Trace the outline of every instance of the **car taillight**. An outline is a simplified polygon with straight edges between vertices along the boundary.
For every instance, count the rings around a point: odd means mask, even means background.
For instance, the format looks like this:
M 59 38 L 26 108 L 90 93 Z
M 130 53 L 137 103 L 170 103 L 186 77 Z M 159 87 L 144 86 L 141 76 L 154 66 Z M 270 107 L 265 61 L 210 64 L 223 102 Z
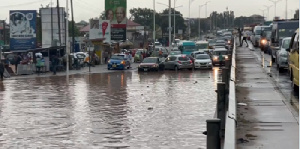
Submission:
M 181 64 L 181 61 L 176 61 L 180 64 Z
M 190 62 L 191 65 L 193 63 L 191 59 Z

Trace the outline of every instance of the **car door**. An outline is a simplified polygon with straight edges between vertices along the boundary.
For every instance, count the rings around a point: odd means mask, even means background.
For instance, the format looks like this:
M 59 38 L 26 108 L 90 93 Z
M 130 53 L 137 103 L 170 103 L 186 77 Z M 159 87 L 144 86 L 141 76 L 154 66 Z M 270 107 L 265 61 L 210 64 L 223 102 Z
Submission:
M 176 57 L 172 56 L 167 58 L 166 58 L 165 62 L 164 62 L 166 70 L 167 69 L 173 69 L 174 67 L 174 62 L 176 59 Z

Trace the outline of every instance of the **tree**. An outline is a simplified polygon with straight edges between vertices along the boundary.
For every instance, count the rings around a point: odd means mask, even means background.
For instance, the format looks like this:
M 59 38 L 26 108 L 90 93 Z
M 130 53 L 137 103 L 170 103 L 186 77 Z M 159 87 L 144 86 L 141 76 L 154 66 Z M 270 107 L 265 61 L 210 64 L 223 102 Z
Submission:
M 73 32 L 72 28 L 73 30 L 72 25 L 74 23 L 74 28 L 75 26 L 74 31 L 74 37 L 82 36 L 82 35 L 79 30 L 75 25 L 75 24 L 74 20 L 73 22 L 71 21 L 69 21 L 69 29 L 68 27 L 69 31 L 69 36 L 72 37 L 73 37 L 72 30 Z
M 132 17 L 133 21 L 137 23 L 142 25 L 143 26 L 150 26 L 148 27 L 153 28 L 153 10 L 148 8 L 132 8 L 134 9 L 130 9 L 129 11 Z M 159 17 L 156 13 L 156 21 L 158 17 Z

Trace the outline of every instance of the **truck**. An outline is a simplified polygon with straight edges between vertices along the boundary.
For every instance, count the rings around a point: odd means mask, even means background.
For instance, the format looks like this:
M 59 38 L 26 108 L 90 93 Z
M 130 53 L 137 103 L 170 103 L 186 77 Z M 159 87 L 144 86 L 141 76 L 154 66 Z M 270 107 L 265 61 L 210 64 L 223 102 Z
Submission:
M 272 62 L 275 62 L 276 56 L 276 51 L 279 50 L 279 47 L 282 39 L 286 37 L 291 37 L 299 27 L 299 20 L 278 20 L 273 22 L 271 38 L 270 48 L 271 50 L 270 55 L 271 53 Z

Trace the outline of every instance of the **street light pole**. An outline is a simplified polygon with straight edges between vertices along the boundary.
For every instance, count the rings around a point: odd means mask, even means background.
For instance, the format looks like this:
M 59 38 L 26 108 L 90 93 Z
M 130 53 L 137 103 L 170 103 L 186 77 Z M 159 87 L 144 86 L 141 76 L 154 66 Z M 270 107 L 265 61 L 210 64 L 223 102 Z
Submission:
M 274 11 L 274 15 L 275 13 L 274 19 L 276 16 L 276 6 L 279 1 L 282 1 L 280 0 L 275 0 L 277 1 L 272 0 L 268 0 L 274 3 L 274 8 L 275 6 Z
M 155 8 L 155 0 L 153 0 L 153 50 L 155 50 L 155 38 L 156 34 L 155 23 L 155 13 L 156 15 Z
M 174 30 L 173 28 L 174 33 L 174 37 L 173 42 L 175 42 L 176 32 L 175 23 L 176 25 L 175 20 L 175 6 L 176 0 L 174 0 Z
M 189 0 L 189 17 L 188 21 L 189 25 L 188 36 L 190 41 L 190 29 L 191 31 L 190 26 L 190 8 L 191 0 Z
M 69 38 L 69 30 L 68 28 L 69 24 L 70 23 L 66 23 L 66 40 L 67 38 L 66 43 L 66 47 L 67 61 L 66 66 L 67 64 L 66 69 L 66 75 L 69 76 L 69 55 L 70 51 L 69 51 L 70 49 L 69 40 L 68 36 Z M 68 0 L 66 0 L 66 18 L 67 22 L 68 22 L 69 16 Z
M 272 6 L 273 5 L 268 6 L 264 5 L 267 9 L 267 20 L 269 20 L 269 10 Z
M 263 18 L 265 18 L 264 15 L 264 11 L 267 9 L 259 9 L 261 10 L 263 14 Z
M 171 50 L 171 30 L 172 32 L 171 27 L 171 0 L 169 0 L 169 50 Z
M 288 19 L 287 16 L 287 0 L 286 1 L 286 6 L 285 19 L 287 20 Z
M 201 37 L 201 27 L 200 29 L 201 23 L 200 25 L 201 17 L 201 8 L 205 5 L 199 5 L 199 20 L 198 27 L 199 37 L 199 41 Z

